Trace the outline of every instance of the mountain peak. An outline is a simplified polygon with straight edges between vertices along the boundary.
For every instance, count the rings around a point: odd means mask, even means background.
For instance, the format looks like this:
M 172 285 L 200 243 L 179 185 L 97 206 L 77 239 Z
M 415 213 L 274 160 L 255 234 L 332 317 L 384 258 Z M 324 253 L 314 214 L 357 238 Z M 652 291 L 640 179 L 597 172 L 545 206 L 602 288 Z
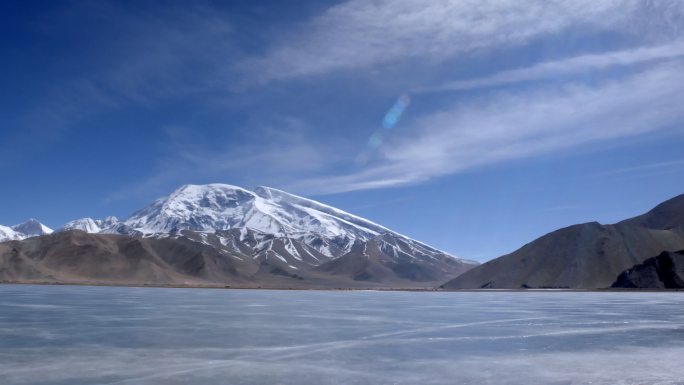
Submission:
M 166 208 L 175 209 L 183 205 L 188 209 L 193 209 L 188 204 L 198 207 L 209 207 L 213 204 L 219 205 L 224 204 L 233 199 L 243 199 L 253 197 L 253 193 L 240 187 L 224 184 L 192 185 L 188 184 L 177 189 L 168 195 L 157 200 L 156 202 L 164 202 Z
M 89 233 L 98 233 L 105 229 L 113 226 L 118 223 L 118 218 L 111 216 L 106 217 L 106 218 L 98 220 L 94 220 L 90 218 L 84 218 L 68 222 L 53 231 L 56 233 L 72 230 L 80 230 Z
M 32 218 L 27 221 L 10 227 L 16 232 L 21 233 L 29 237 L 32 236 L 36 236 L 48 234 L 52 234 L 53 230 L 44 225 L 35 219 Z
M 116 217 L 112 216 L 108 216 L 102 219 L 93 221 L 99 226 L 99 227 L 103 229 L 111 226 L 119 222 L 119 221 Z
M 368 239 L 390 230 L 364 219 L 323 204 L 269 187 L 257 186 L 251 191 L 235 186 L 224 184 L 210 184 L 206 185 L 185 185 L 138 211 L 121 223 L 142 233 L 171 232 L 182 230 L 207 231 L 225 230 L 236 227 L 246 227 L 273 234 L 288 235 L 311 232 L 330 237 L 346 237 Z
M 156 233 L 175 233 L 185 230 L 209 233 L 237 228 L 254 230 L 277 237 L 291 237 L 312 245 L 325 255 L 332 253 L 320 250 L 331 248 L 345 252 L 357 241 L 364 242 L 383 234 L 391 234 L 432 253 L 444 253 L 370 221 L 319 202 L 265 186 L 255 186 L 251 191 L 232 185 L 215 183 L 204 185 L 186 184 L 137 211 L 120 223 L 113 217 L 97 220 L 85 218 L 70 222 L 60 227 L 55 231 L 80 230 L 91 233 L 138 235 L 147 236 Z
M 677 227 L 684 226 L 684 193 L 666 201 L 656 206 L 647 213 L 619 222 L 619 224 L 644 227 L 652 229 L 658 229 L 663 230 Z
M 460 259 L 399 234 L 365 219 L 324 204 L 269 187 L 255 186 L 252 191 L 226 184 L 183 185 L 119 222 L 114 216 L 96 220 L 84 218 L 67 223 L 56 230 L 59 234 L 45 237 L 63 245 L 62 240 L 85 232 L 102 234 L 88 238 L 99 246 L 92 249 L 95 256 L 99 247 L 108 242 L 149 241 L 152 248 L 162 247 L 162 254 L 182 252 L 184 262 L 189 257 L 188 250 L 202 258 L 211 258 L 212 263 L 200 265 L 214 269 L 228 267 L 254 279 L 259 276 L 269 282 L 274 275 L 302 280 L 311 279 L 318 281 L 323 273 L 331 274 L 333 281 L 353 279 L 352 287 L 359 284 L 355 281 L 371 282 L 375 285 L 415 285 L 419 282 L 441 283 L 473 267 L 474 263 Z M 6 240 L 25 239 L 25 235 L 8 228 L 0 228 L 0 236 Z M 339 258 L 340 262 L 325 268 L 322 273 L 311 268 Z M 23 229 L 42 226 L 35 219 L 19 226 Z M 135 247 L 133 258 L 139 258 L 138 252 L 148 252 Z M 72 256 L 73 250 L 66 248 L 66 255 Z M 217 276 L 201 276 L 215 281 Z M 122 251 L 118 244 L 115 248 L 117 254 Z M 105 234 L 119 234 L 110 238 Z M 171 266 L 161 266 L 161 271 Z
M 205 231 L 212 231 L 234 227 L 237 223 L 236 218 L 244 214 L 245 206 L 257 198 L 255 194 L 243 188 L 225 184 L 187 185 L 183 186 L 136 212 L 121 223 L 144 233 L 161 232 L 170 232 L 182 230 Z
M 262 198 L 271 200 L 272 199 L 273 199 L 271 191 L 275 189 L 262 186 L 255 186 L 252 190 L 256 195 Z

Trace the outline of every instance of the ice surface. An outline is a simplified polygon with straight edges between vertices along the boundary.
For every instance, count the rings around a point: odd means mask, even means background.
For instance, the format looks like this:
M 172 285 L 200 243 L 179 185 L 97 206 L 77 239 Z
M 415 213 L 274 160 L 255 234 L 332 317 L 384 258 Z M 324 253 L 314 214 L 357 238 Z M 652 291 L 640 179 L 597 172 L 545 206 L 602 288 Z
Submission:
M 675 293 L 597 293 L 537 292 L 441 293 L 224 290 L 0 285 L 0 384 L 183 384 L 206 383 L 255 384 L 604 384 L 682 384 L 684 373 L 683 357 L 684 297 Z

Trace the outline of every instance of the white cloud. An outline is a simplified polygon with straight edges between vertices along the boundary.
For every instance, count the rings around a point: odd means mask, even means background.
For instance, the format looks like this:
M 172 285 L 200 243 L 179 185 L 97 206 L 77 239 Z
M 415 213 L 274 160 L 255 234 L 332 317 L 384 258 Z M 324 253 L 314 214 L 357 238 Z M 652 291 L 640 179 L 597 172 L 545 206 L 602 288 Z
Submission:
M 630 173 L 635 171 L 654 170 L 665 168 L 670 168 L 675 167 L 679 168 L 679 166 L 684 165 L 684 160 L 675 160 L 677 161 L 662 162 L 633 167 L 625 168 L 620 169 L 601 174 L 603 176 L 613 174 L 617 174 Z
M 540 63 L 530 67 L 520 69 L 503 71 L 489 77 L 476 79 L 451 82 L 444 85 L 416 90 L 418 92 L 430 92 L 456 90 L 462 90 L 528 81 L 550 79 L 591 71 L 604 69 L 615 66 L 624 66 L 638 64 L 650 61 L 669 59 L 684 56 L 684 41 L 677 41 L 672 43 L 654 47 L 642 48 L 600 54 L 584 55 L 564 60 Z
M 589 143 L 637 135 L 665 129 L 684 118 L 684 111 L 681 107 L 681 96 L 684 92 L 684 62 L 671 62 L 618 81 L 607 82 L 594 88 L 573 84 L 558 88 L 545 87 L 523 94 L 498 93 L 484 100 L 462 105 L 455 105 L 450 109 L 419 118 L 411 124 L 417 135 L 393 140 L 382 148 L 383 162 L 356 174 L 311 179 L 293 184 L 288 189 L 313 194 L 333 193 L 417 183 L 435 177 L 454 173 L 478 166 L 544 154 Z
M 344 146 L 340 143 L 330 145 L 313 141 L 307 135 L 308 126 L 304 122 L 291 118 L 281 119 L 279 127 L 249 126 L 251 138 L 236 138 L 233 142 L 223 139 L 217 143 L 215 138 L 204 138 L 192 129 L 180 127 L 167 128 L 168 137 L 163 139 L 165 156 L 159 161 L 154 172 L 136 183 L 129 184 L 107 196 L 105 202 L 115 201 L 133 197 L 153 197 L 160 194 L 167 193 L 169 189 L 188 183 L 228 183 L 250 188 L 255 184 L 276 186 L 280 181 L 319 172 L 323 169 L 340 160 L 341 153 L 332 147 Z
M 563 148 L 658 129 L 680 113 L 675 101 L 683 89 L 681 67 L 672 64 L 639 74 L 621 83 L 607 83 L 595 88 L 568 85 L 561 89 L 541 88 L 529 95 L 497 94 L 483 102 L 461 105 L 414 120 L 415 137 L 391 139 L 382 149 L 383 163 L 354 174 L 305 180 L 286 188 L 307 194 L 348 191 L 410 184 L 484 164 L 535 155 Z M 265 56 L 240 62 L 263 81 L 323 74 L 343 69 L 363 69 L 387 62 L 409 63 L 413 59 L 435 63 L 480 49 L 514 48 L 533 39 L 563 32 L 566 28 L 644 30 L 634 19 L 646 3 L 636 0 L 532 0 L 510 1 L 480 0 L 437 0 L 426 2 L 407 0 L 351 1 L 332 8 L 303 26 L 299 33 L 280 40 Z M 238 77 L 233 63 L 244 55 L 235 52 L 232 27 L 208 10 L 200 9 L 178 17 L 180 24 L 150 17 L 124 18 L 134 39 L 125 39 L 129 53 L 99 70 L 98 75 L 75 88 L 74 109 L 83 111 L 87 102 L 110 108 L 193 95 L 200 97 L 230 94 L 230 83 Z M 161 160 L 158 172 L 135 191 L 146 191 L 152 186 L 188 183 L 187 177 L 225 180 L 234 175 L 258 174 L 264 183 L 291 179 L 325 173 L 349 153 L 348 148 L 322 146 L 303 135 L 287 139 L 225 145 L 225 152 L 203 148 L 175 148 L 171 157 Z M 599 55 L 589 55 L 502 73 L 489 78 L 451 84 L 452 89 L 535 79 L 547 76 L 676 57 L 684 52 L 682 45 L 674 44 Z M 652 29 L 675 23 L 679 19 L 670 17 L 666 22 L 650 18 Z M 684 3 L 670 3 L 667 15 L 677 15 L 684 7 Z M 663 1 L 647 2 L 662 9 Z M 279 130 L 262 134 L 272 138 Z
M 244 66 L 260 73 L 263 81 L 321 74 L 342 69 L 365 68 L 376 64 L 408 59 L 440 61 L 479 49 L 516 46 L 538 37 L 560 32 L 569 27 L 581 28 L 585 31 L 606 29 L 619 30 L 637 35 L 653 34 L 661 30 L 677 29 L 678 17 L 684 13 L 684 3 L 654 1 L 646 2 L 635 0 L 564 0 L 560 1 L 538 0 L 499 1 L 495 0 L 434 0 L 429 2 L 410 0 L 381 0 L 375 1 L 353 0 L 332 8 L 303 27 L 299 34 L 292 36 L 276 47 L 262 59 L 248 61 Z M 652 12 L 646 25 L 638 18 L 645 12 Z

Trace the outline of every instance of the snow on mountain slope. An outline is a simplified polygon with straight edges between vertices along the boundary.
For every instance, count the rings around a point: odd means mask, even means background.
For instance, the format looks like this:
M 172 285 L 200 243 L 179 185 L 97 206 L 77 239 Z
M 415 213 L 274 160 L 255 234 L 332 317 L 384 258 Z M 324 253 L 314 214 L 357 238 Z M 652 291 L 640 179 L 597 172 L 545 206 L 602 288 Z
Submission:
M 28 237 L 49 234 L 53 233 L 52 229 L 51 229 L 32 218 L 27 221 L 23 223 L 12 226 L 11 229 Z
M 260 197 L 269 200 L 278 204 L 288 211 L 300 210 L 312 217 L 308 222 L 300 223 L 305 231 L 311 231 L 310 226 L 323 226 L 327 228 L 329 233 L 324 235 L 331 235 L 336 236 L 345 234 L 349 229 L 353 228 L 365 232 L 365 236 L 369 238 L 382 233 L 391 232 L 389 229 L 362 218 L 324 204 L 275 189 L 261 186 L 254 187 L 254 193 Z
M 164 269 L 206 279 L 212 282 L 228 282 L 224 272 L 243 279 L 245 284 L 255 286 L 263 285 L 279 287 L 340 285 L 338 287 L 374 285 L 398 287 L 412 287 L 442 283 L 473 267 L 478 263 L 460 259 L 399 234 L 370 221 L 315 201 L 266 187 L 255 187 L 253 191 L 225 184 L 186 185 L 144 207 L 122 221 L 109 217 L 99 220 L 84 218 L 67 223 L 59 227 L 56 234 L 21 242 L 40 248 L 44 239 L 75 239 L 74 248 L 85 248 L 80 255 L 58 242 L 55 247 L 66 247 L 65 255 L 75 258 L 81 263 L 102 252 L 138 259 L 131 266 L 145 265 L 151 261 L 140 262 L 140 256 L 154 256 L 146 247 L 159 246 L 165 255 L 152 258 L 159 263 L 154 274 L 166 274 Z M 51 231 L 34 220 L 15 226 L 33 235 Z M 0 225 L 0 240 L 23 240 L 28 235 Z M 167 266 L 162 262 L 166 256 L 174 256 L 176 265 Z M 113 251 L 102 250 L 100 243 L 114 242 Z M 133 236 L 93 236 L 84 233 L 116 234 Z M 116 249 L 118 242 L 127 245 L 125 250 Z M 84 253 L 90 257 L 84 260 L 77 259 Z
M 98 233 L 105 229 L 113 226 L 118 222 L 117 218 L 110 216 L 100 220 L 94 220 L 90 218 L 84 218 L 68 222 L 53 231 L 56 233 L 72 230 L 79 230 L 84 231 L 88 233 Z
M 329 237 L 338 237 L 351 236 L 355 238 L 368 239 L 389 230 L 374 223 L 322 204 L 273 189 L 257 187 L 254 192 L 238 187 L 221 184 L 212 184 L 202 186 L 186 185 L 133 214 L 121 223 L 143 233 L 170 232 L 186 229 L 196 231 L 211 231 L 242 227 L 253 228 L 267 233 L 281 235 L 292 235 L 312 232 Z
M 112 216 L 108 216 L 102 219 L 94 221 L 96 225 L 103 229 L 116 225 L 119 221 L 116 217 Z
M 54 232 L 56 233 L 73 230 L 80 230 L 89 233 L 99 233 L 102 229 L 90 218 L 83 218 L 77 220 L 71 221 L 57 228 Z
M 102 233 L 152 236 L 152 234 L 178 232 L 184 230 L 199 232 L 213 232 L 241 228 L 250 229 L 277 237 L 285 237 L 298 241 L 326 257 L 335 258 L 351 250 L 356 241 L 367 241 L 383 234 L 391 234 L 407 243 L 404 248 L 423 254 L 445 253 L 392 231 L 375 223 L 335 208 L 272 188 L 258 186 L 251 191 L 239 187 L 223 184 L 185 185 L 134 213 L 126 219 L 100 231 Z M 270 255 L 276 258 L 286 251 L 293 255 L 300 252 L 294 253 L 295 247 L 286 243 L 279 246 L 280 252 L 268 249 Z M 229 244 L 232 240 L 224 239 L 224 243 Z
M 21 240 L 25 238 L 26 238 L 23 234 L 15 232 L 12 228 L 0 225 L 0 242 L 3 242 L 15 240 Z
M 251 206 L 250 202 L 255 199 L 254 194 L 241 188 L 227 185 L 209 185 L 203 186 L 185 185 L 168 195 L 158 199 L 151 204 L 137 211 L 120 223 L 143 233 L 168 232 L 173 232 L 186 229 L 196 231 L 212 231 L 244 226 L 243 220 Z M 260 225 L 260 229 L 266 227 Z
M 50 234 L 54 231 L 32 218 L 25 222 L 9 227 L 0 225 L 0 242 L 4 242 L 14 240 L 22 240 L 30 237 Z

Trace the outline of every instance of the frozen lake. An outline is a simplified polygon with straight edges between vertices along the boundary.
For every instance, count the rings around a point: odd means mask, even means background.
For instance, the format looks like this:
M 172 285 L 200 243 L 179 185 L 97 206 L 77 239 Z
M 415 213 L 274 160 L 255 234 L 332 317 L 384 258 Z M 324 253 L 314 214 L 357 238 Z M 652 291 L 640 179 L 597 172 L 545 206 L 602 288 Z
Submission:
M 684 293 L 470 292 L 388 292 L 276 291 L 0 285 L 0 384 L 438 384 L 684 384 Z

